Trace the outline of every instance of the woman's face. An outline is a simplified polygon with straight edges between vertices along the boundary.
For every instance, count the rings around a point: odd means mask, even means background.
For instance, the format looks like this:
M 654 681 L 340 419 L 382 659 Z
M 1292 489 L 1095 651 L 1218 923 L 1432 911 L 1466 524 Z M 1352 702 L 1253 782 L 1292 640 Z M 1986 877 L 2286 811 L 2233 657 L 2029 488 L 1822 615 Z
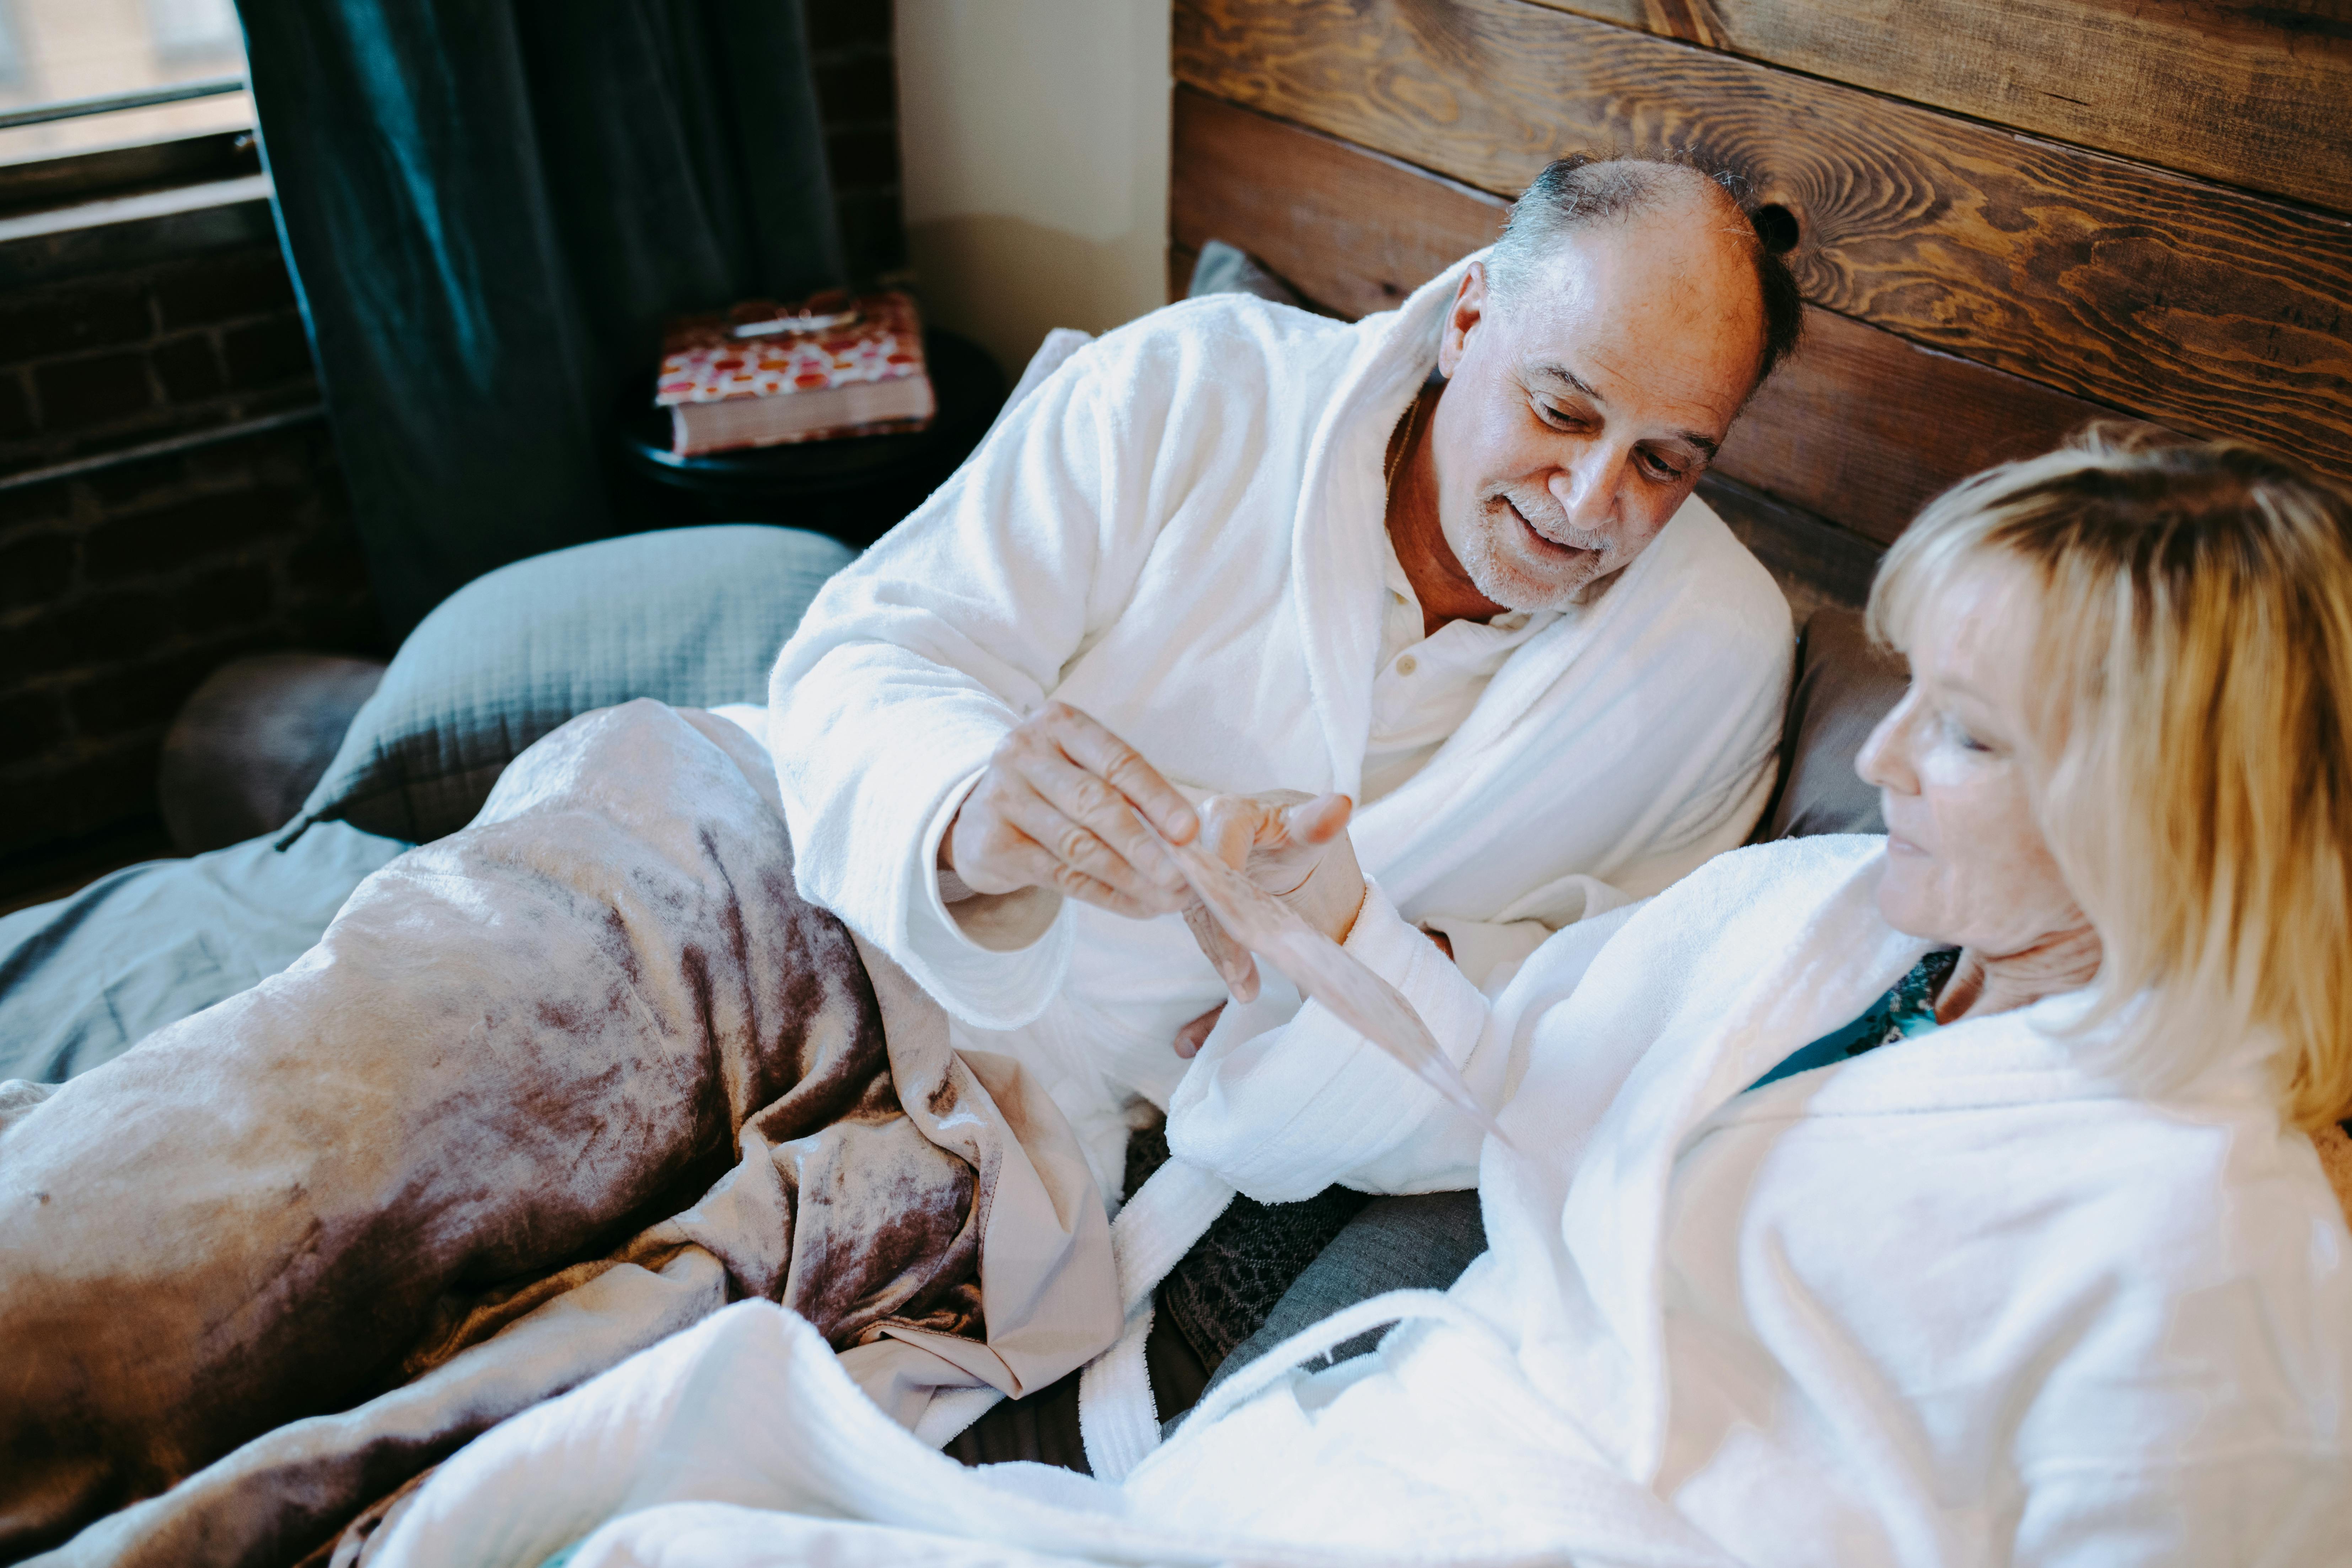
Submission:
M 1863 780 L 1879 788 L 1889 837 L 1886 868 L 1877 893 L 1882 913 L 1897 930 L 1995 958 L 2022 953 L 2087 926 L 2043 838 L 2022 752 L 2028 737 L 2025 699 L 2034 627 L 2033 594 L 2017 567 L 1992 564 L 1975 571 L 1921 614 L 1908 649 L 1913 681 L 1905 698 L 1874 730 L 1856 761 Z

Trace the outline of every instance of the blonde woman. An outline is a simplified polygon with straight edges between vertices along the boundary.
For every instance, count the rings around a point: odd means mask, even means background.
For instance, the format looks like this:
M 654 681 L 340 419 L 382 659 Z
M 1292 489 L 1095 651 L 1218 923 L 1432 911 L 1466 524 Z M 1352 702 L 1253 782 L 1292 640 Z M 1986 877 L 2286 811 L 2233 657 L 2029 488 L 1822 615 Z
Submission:
M 1349 1311 L 1237 1375 L 1117 1484 L 1016 1465 L 967 1472 L 899 1432 L 851 1390 L 814 1331 L 765 1303 L 738 1307 L 492 1435 L 451 1462 L 380 1542 L 387 1563 L 532 1563 L 583 1537 L 575 1566 L 802 1562 L 1269 1561 L 2109 1564 L 2341 1562 L 2352 1526 L 2352 1239 L 2308 1137 L 2352 1107 L 2352 504 L 2251 449 L 2097 437 L 1977 477 L 1935 502 L 1890 554 L 1873 595 L 1873 626 L 1910 658 L 1914 684 L 1859 759 L 1883 795 L 1888 836 L 1786 841 L 1721 857 L 1655 899 L 1563 931 L 1491 998 L 1471 988 L 1371 888 L 1330 904 L 1326 929 L 1393 973 L 1502 1115 L 1518 1150 L 1474 1142 L 1429 1096 L 1312 1005 L 1273 1028 L 1237 1008 L 1207 1044 L 1171 1117 L 1171 1144 L 1264 1199 L 1297 1197 L 1337 1178 L 1388 1191 L 1454 1184 L 1475 1161 L 1491 1248 L 1448 1294 L 1401 1293 Z M 1405 1320 L 1376 1352 L 1310 1375 L 1295 1363 L 1381 1321 Z M 1317 876 L 1357 877 L 1341 849 Z

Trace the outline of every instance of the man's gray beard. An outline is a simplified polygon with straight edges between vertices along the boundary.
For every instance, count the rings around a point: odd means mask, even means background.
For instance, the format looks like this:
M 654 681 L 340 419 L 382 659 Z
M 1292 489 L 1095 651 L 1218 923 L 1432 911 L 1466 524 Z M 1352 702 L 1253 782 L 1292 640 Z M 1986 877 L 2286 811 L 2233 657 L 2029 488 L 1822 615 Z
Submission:
M 1523 528 L 1521 517 L 1546 517 L 1550 506 L 1537 508 L 1507 489 L 1483 499 L 1477 526 L 1473 529 L 1460 563 L 1474 586 L 1487 600 L 1511 611 L 1564 610 L 1577 604 L 1603 569 L 1609 541 L 1551 521 L 1545 523 L 1551 542 L 1588 552 L 1570 583 L 1543 573 L 1502 542 Z M 1510 506 L 1517 505 L 1520 515 L 1514 515 Z

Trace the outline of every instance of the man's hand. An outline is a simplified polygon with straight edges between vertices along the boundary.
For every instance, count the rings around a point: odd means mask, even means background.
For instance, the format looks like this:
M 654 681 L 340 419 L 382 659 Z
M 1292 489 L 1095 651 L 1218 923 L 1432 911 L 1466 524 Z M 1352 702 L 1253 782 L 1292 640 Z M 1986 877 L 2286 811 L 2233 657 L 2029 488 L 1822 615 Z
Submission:
M 974 893 L 1001 895 L 1043 887 L 1135 919 L 1180 910 L 1192 896 L 1173 859 L 1137 814 L 1173 843 L 1190 843 L 1202 826 L 1192 808 L 1139 753 L 1090 717 L 1067 704 L 1052 702 L 1004 737 L 942 839 L 940 866 Z

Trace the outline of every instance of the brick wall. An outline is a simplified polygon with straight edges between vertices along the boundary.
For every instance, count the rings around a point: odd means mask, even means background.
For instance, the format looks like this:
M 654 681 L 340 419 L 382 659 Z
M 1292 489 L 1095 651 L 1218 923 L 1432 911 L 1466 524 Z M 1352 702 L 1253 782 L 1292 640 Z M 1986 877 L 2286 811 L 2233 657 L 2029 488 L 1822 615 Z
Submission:
M 283 647 L 384 655 L 328 426 L 314 423 L 0 493 L 0 892 L 54 864 L 94 865 L 162 849 L 154 795 L 160 742 L 173 713 L 212 668 L 242 654 Z M 262 242 L 0 289 L 0 478 L 315 405 L 319 390 L 289 284 L 275 245 Z M 865 282 L 904 267 L 889 0 L 824 0 L 806 11 L 844 247 L 855 279 Z
M 210 669 L 244 652 L 288 647 L 380 653 L 382 637 L 326 426 L 316 422 L 0 492 L 0 869 L 59 853 L 96 836 L 136 834 L 153 823 L 157 754 L 169 718 Z M 317 385 L 286 272 L 274 247 L 258 245 L 86 275 L 0 292 L 0 476 L 316 405 Z

